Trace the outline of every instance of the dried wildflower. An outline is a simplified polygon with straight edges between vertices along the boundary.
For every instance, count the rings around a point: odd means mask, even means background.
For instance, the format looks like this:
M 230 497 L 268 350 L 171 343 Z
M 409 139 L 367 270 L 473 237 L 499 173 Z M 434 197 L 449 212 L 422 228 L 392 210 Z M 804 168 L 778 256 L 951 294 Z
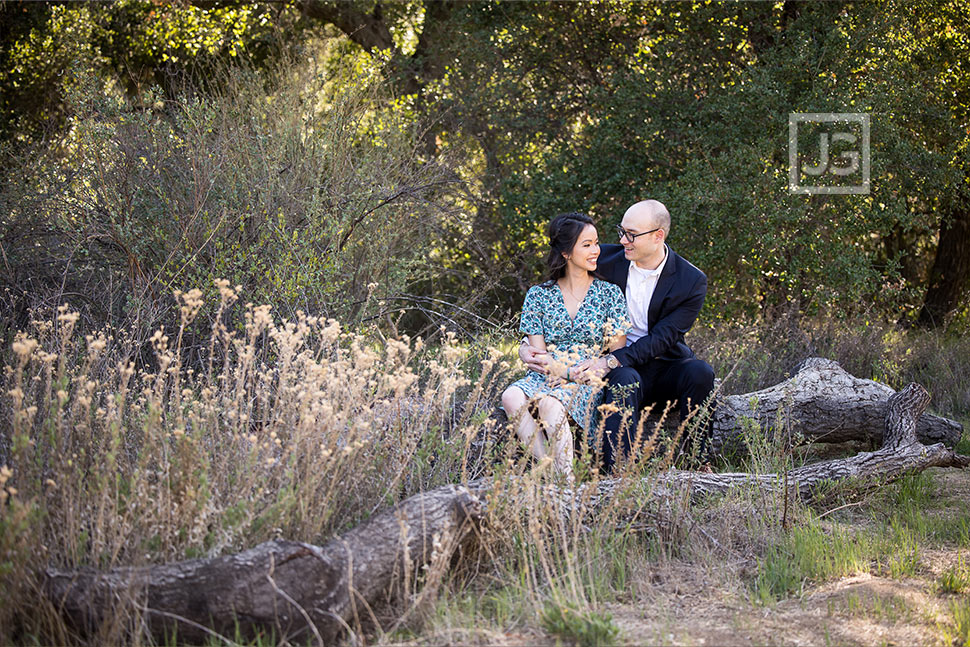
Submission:
M 23 336 L 19 336 L 13 343 L 12 348 L 22 364 L 27 362 L 32 354 L 39 344 L 37 340 Z
M 247 311 L 245 315 L 247 331 L 254 337 L 258 335 L 268 327 L 272 325 L 272 316 L 270 313 L 272 306 L 268 304 L 254 307 L 250 304 L 247 304 Z
M 197 315 L 203 304 L 202 292 L 200 289 L 194 288 L 185 293 L 181 293 L 180 291 L 176 291 L 176 297 L 181 299 L 183 303 L 180 309 L 181 317 L 184 324 L 189 324 Z
M 223 305 L 229 305 L 235 301 L 237 297 L 237 292 L 241 286 L 237 286 L 237 290 L 233 290 L 230 286 L 230 281 L 223 279 L 215 279 L 214 283 L 219 292 L 221 301 Z
M 71 312 L 69 304 L 65 303 L 58 307 L 59 314 L 57 317 L 57 321 L 63 325 L 68 329 L 71 329 L 78 319 L 80 315 L 78 311 Z
M 88 353 L 91 358 L 95 357 L 103 351 L 107 345 L 107 341 L 103 336 L 99 335 L 96 337 L 93 335 L 86 335 L 85 338 L 87 345 Z
M 20 387 L 16 387 L 8 391 L 8 395 L 12 398 L 15 409 L 23 403 L 24 393 Z

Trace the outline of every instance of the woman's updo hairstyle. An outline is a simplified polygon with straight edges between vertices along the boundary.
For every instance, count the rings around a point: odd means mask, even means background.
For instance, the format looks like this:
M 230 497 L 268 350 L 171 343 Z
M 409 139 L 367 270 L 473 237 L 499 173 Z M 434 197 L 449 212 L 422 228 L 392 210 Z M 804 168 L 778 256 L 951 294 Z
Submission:
M 594 225 L 593 221 L 588 215 L 577 212 L 571 212 L 558 215 L 552 219 L 548 226 L 547 232 L 550 242 L 550 250 L 546 260 L 547 272 L 546 286 L 550 286 L 566 274 L 567 259 L 562 254 L 571 252 L 583 230 L 589 225 Z

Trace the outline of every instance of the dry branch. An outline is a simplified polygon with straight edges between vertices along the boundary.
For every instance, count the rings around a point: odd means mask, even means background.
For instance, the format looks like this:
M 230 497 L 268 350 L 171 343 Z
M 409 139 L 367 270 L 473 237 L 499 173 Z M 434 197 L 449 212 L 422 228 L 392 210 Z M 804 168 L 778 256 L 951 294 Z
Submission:
M 45 587 L 48 597 L 80 632 L 92 634 L 109 610 L 126 604 L 146 610 L 146 622 L 155 637 L 171 636 L 176 628 L 179 641 L 202 642 L 209 638 L 199 624 L 223 635 L 252 637 L 261 632 L 274 632 L 278 640 L 305 641 L 319 637 L 329 645 L 340 632 L 369 620 L 372 607 L 414 573 L 415 568 L 446 556 L 435 556 L 435 550 L 455 546 L 455 538 L 461 538 L 483 514 L 479 498 L 466 487 L 449 485 L 410 498 L 321 547 L 304 543 L 281 540 L 270 541 L 234 555 L 146 567 L 119 568 L 109 572 L 46 570 Z

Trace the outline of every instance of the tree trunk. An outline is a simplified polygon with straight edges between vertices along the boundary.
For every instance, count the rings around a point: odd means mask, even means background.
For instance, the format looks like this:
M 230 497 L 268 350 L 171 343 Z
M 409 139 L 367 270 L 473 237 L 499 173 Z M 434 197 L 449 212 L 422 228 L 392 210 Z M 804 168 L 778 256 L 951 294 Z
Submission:
M 930 272 L 929 284 L 917 323 L 924 328 L 938 328 L 944 326 L 948 318 L 961 304 L 970 286 L 970 224 L 970 207 L 962 205 L 955 208 L 944 218 L 940 228 L 939 241 L 933 266 Z
M 471 531 L 484 520 L 493 481 L 484 479 L 463 486 L 449 485 L 414 496 L 321 547 L 292 541 L 271 541 L 234 555 L 147 567 L 116 569 L 110 572 L 46 570 L 43 580 L 47 596 L 76 629 L 89 634 L 120 608 L 144 615 L 144 626 L 159 640 L 170 640 L 175 630 L 179 641 L 204 641 L 213 636 L 240 635 L 248 638 L 271 631 L 281 640 L 330 644 L 342 633 L 379 620 L 375 611 L 402 591 L 411 590 L 415 573 L 426 572 L 423 596 L 432 591 L 462 542 L 477 538 Z M 808 500 L 816 495 L 819 487 L 852 478 L 876 488 L 905 474 L 932 466 L 968 467 L 970 457 L 957 455 L 942 444 L 923 446 L 915 434 L 930 395 L 914 383 L 890 398 L 886 410 L 884 444 L 879 451 L 808 465 L 780 475 L 704 474 L 675 470 L 643 479 L 657 499 L 685 493 L 693 499 L 739 487 L 755 486 L 771 493 L 789 487 L 792 495 Z M 564 511 L 583 506 L 582 513 L 592 514 L 626 485 L 616 478 L 579 486 L 579 492 L 549 488 L 550 496 L 557 496 Z
M 884 441 L 880 449 L 873 452 L 863 452 L 851 457 L 818 462 L 791 470 L 785 474 L 755 475 L 744 473 L 701 474 L 673 470 L 661 477 L 659 482 L 669 487 L 688 487 L 692 498 L 723 492 L 742 484 L 755 484 L 767 491 L 776 491 L 788 484 L 801 500 L 811 500 L 819 492 L 819 488 L 850 479 L 856 479 L 861 487 L 877 488 L 908 473 L 919 472 L 930 467 L 952 467 L 965 468 L 970 466 L 970 457 L 959 455 L 942 443 L 927 446 L 921 443 L 916 433 L 921 415 L 930 401 L 929 393 L 921 385 L 911 384 L 890 398 L 886 406 Z

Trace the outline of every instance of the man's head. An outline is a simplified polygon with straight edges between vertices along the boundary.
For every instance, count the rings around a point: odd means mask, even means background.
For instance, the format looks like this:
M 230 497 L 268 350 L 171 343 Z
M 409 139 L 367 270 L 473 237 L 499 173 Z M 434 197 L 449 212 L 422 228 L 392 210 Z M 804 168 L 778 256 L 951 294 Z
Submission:
M 644 269 L 655 269 L 664 259 L 664 242 L 669 232 L 671 220 L 669 213 L 663 204 L 655 200 L 644 200 L 633 205 L 627 209 L 621 222 L 620 242 L 624 247 L 626 258 Z

